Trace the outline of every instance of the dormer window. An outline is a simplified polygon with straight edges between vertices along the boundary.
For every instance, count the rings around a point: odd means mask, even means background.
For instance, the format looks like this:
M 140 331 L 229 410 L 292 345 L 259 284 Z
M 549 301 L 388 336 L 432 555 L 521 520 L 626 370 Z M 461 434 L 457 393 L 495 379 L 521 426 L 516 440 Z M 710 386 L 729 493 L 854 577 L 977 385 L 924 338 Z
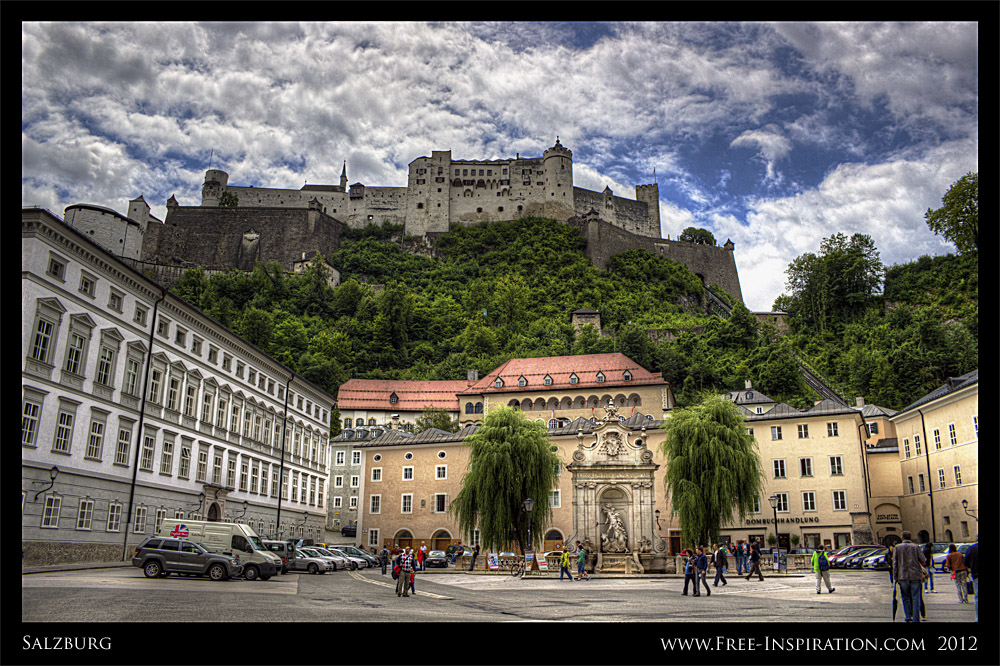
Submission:
M 521 376 L 520 376 L 518 380 L 518 386 L 523 387 L 527 385 L 527 381 L 525 377 Z
M 495 380 L 494 385 L 494 387 L 498 388 L 502 388 L 504 385 L 503 379 L 499 377 Z
M 544 385 L 548 386 L 552 385 L 553 381 L 551 376 L 550 375 L 546 375 L 544 379 Z
M 623 380 L 626 381 L 631 381 L 633 378 L 633 374 L 632 376 L 631 372 L 626 370 L 623 374 Z
M 603 383 L 605 381 L 605 377 L 603 373 L 599 372 L 596 377 L 596 381 L 599 383 Z
M 398 395 L 393 392 L 390 396 L 390 403 L 395 405 L 398 401 Z
M 570 384 L 577 384 L 579 380 L 577 375 L 573 372 L 570 376 Z

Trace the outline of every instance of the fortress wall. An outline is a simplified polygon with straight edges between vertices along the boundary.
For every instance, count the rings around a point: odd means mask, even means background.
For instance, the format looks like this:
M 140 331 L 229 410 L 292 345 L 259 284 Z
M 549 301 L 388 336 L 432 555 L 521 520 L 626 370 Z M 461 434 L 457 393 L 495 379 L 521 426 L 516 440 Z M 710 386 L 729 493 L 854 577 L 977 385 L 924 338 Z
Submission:
M 717 284 L 733 297 L 742 302 L 742 294 L 733 251 L 720 247 L 657 239 L 628 232 L 609 223 L 592 217 L 586 219 L 572 218 L 568 223 L 578 228 L 587 241 L 586 253 L 595 266 L 605 269 L 611 257 L 631 249 L 644 249 L 651 253 L 666 257 L 683 264 L 693 272 L 703 277 L 706 284 Z
M 302 208 L 239 207 L 235 208 L 178 207 L 169 211 L 164 224 L 150 223 L 144 242 L 142 259 L 148 262 L 191 266 L 230 267 L 251 271 L 256 262 L 278 261 L 285 270 L 292 270 L 294 261 L 301 259 L 302 253 L 315 250 L 327 256 L 340 247 L 342 223 L 323 213 Z M 250 232 L 259 234 L 256 240 L 250 240 L 244 235 Z
M 592 210 L 596 211 L 602 218 L 618 227 L 635 234 L 646 236 L 650 234 L 649 211 L 648 204 L 643 201 L 632 200 L 612 195 L 610 201 L 606 201 L 604 194 L 580 188 L 573 187 L 575 215 L 584 216 Z M 654 238 L 659 239 L 659 229 L 656 227 Z

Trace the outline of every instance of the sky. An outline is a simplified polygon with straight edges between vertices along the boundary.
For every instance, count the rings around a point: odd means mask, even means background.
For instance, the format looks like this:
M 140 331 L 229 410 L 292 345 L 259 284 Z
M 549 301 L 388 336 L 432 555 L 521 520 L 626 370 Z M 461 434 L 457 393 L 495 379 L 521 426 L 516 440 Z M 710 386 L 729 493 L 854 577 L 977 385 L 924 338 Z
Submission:
M 126 213 L 128 200 L 141 194 L 161 220 L 170 195 L 182 205 L 199 205 L 206 168 L 228 171 L 230 184 L 299 189 L 304 184 L 338 184 L 345 159 L 350 183 L 405 187 L 408 163 L 435 150 L 451 150 L 455 160 L 539 156 L 558 138 L 573 153 L 575 186 L 634 199 L 635 184 L 658 183 L 662 237 L 675 239 L 688 226 L 710 230 L 720 245 L 732 239 L 744 300 L 750 310 L 767 311 L 785 289 L 787 265 L 835 233 L 870 235 L 887 266 L 956 250 L 926 227 L 924 212 L 937 206 L 952 183 L 978 167 L 978 25 L 974 22 L 707 22 L 539 23 L 500 22 L 126 23 L 22 22 L 22 206 L 41 206 L 60 216 L 67 205 L 90 202 Z

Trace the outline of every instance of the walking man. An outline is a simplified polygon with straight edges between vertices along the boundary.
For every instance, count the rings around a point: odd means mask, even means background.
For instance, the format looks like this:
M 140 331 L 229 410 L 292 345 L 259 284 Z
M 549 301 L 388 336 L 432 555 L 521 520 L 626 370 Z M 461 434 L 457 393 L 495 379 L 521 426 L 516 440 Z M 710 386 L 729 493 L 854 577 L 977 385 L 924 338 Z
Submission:
M 694 587 L 693 596 L 700 596 L 700 589 L 696 576 L 695 555 L 692 553 L 685 558 L 684 571 L 685 576 L 682 596 L 688 596 L 688 587 L 690 582 L 694 582 Z
M 700 592 L 700 585 L 704 584 L 706 591 L 706 596 L 711 596 L 711 591 L 707 581 L 708 558 L 706 555 L 704 546 L 699 546 L 697 550 L 696 564 L 697 574 L 697 581 L 695 585 L 696 590 Z
M 829 594 L 836 590 L 831 586 L 829 569 L 830 569 L 828 557 L 824 551 L 824 548 L 821 544 L 818 549 L 812 554 L 812 566 L 816 576 L 816 590 L 817 594 L 821 594 L 821 582 L 825 582 Z
M 715 579 L 713 585 L 717 587 L 721 579 L 723 586 L 728 584 L 725 578 L 725 574 L 728 566 L 727 550 L 725 545 L 717 546 L 717 550 L 714 554 L 714 564 L 716 571 Z
M 760 567 L 760 561 L 761 557 L 759 543 L 756 539 L 750 547 L 748 571 L 746 578 L 748 582 L 755 572 L 758 576 L 760 581 L 764 580 Z
M 978 623 L 978 539 L 977 535 L 975 544 L 968 549 L 965 555 L 965 562 L 973 582 L 976 611 L 976 620 Z
M 577 540 L 577 563 L 578 575 L 577 580 L 590 580 L 590 576 L 586 571 L 587 551 L 581 543 Z
M 743 571 L 746 565 L 746 548 L 743 540 L 739 540 L 736 546 L 736 551 L 735 556 L 738 576 L 743 576 Z
M 472 551 L 471 563 L 468 571 L 472 571 L 475 569 L 476 561 L 480 551 L 480 546 L 478 542 L 476 542 Z
M 927 567 L 928 576 L 923 585 L 924 592 L 928 592 L 928 584 L 929 586 L 929 593 L 932 594 L 936 593 L 934 586 L 933 566 L 929 565 Z M 932 543 L 929 541 L 923 543 L 922 550 L 925 562 L 926 563 L 932 563 Z
M 570 567 L 571 559 L 568 549 L 564 549 L 560 557 L 560 574 L 559 581 L 563 580 L 563 574 L 565 573 L 569 581 L 573 582 L 573 577 L 569 567 Z
M 389 552 L 386 546 L 384 546 L 380 553 L 381 572 L 382 576 L 386 574 L 386 570 L 389 559 Z
M 408 545 L 397 559 L 400 569 L 397 581 L 396 592 L 397 596 L 409 597 L 410 576 L 413 566 L 412 556 Z
M 920 622 L 921 590 L 922 568 L 927 562 L 922 549 L 911 541 L 911 532 L 905 530 L 902 534 L 903 541 L 894 548 L 893 567 L 894 578 L 898 581 L 900 589 L 906 622 Z

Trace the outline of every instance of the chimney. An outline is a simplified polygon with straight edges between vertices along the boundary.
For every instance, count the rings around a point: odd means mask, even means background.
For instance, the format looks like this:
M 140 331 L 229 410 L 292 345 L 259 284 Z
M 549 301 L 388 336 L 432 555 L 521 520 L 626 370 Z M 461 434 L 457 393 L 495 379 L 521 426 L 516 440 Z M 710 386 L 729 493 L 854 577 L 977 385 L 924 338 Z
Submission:
M 472 369 L 467 370 L 467 379 L 469 383 L 474 383 L 478 381 L 478 370 Z
M 856 404 L 859 409 L 864 407 L 864 401 L 863 397 L 856 397 Z
M 746 390 L 750 390 L 752 388 L 751 381 L 749 379 L 745 381 L 745 388 Z

